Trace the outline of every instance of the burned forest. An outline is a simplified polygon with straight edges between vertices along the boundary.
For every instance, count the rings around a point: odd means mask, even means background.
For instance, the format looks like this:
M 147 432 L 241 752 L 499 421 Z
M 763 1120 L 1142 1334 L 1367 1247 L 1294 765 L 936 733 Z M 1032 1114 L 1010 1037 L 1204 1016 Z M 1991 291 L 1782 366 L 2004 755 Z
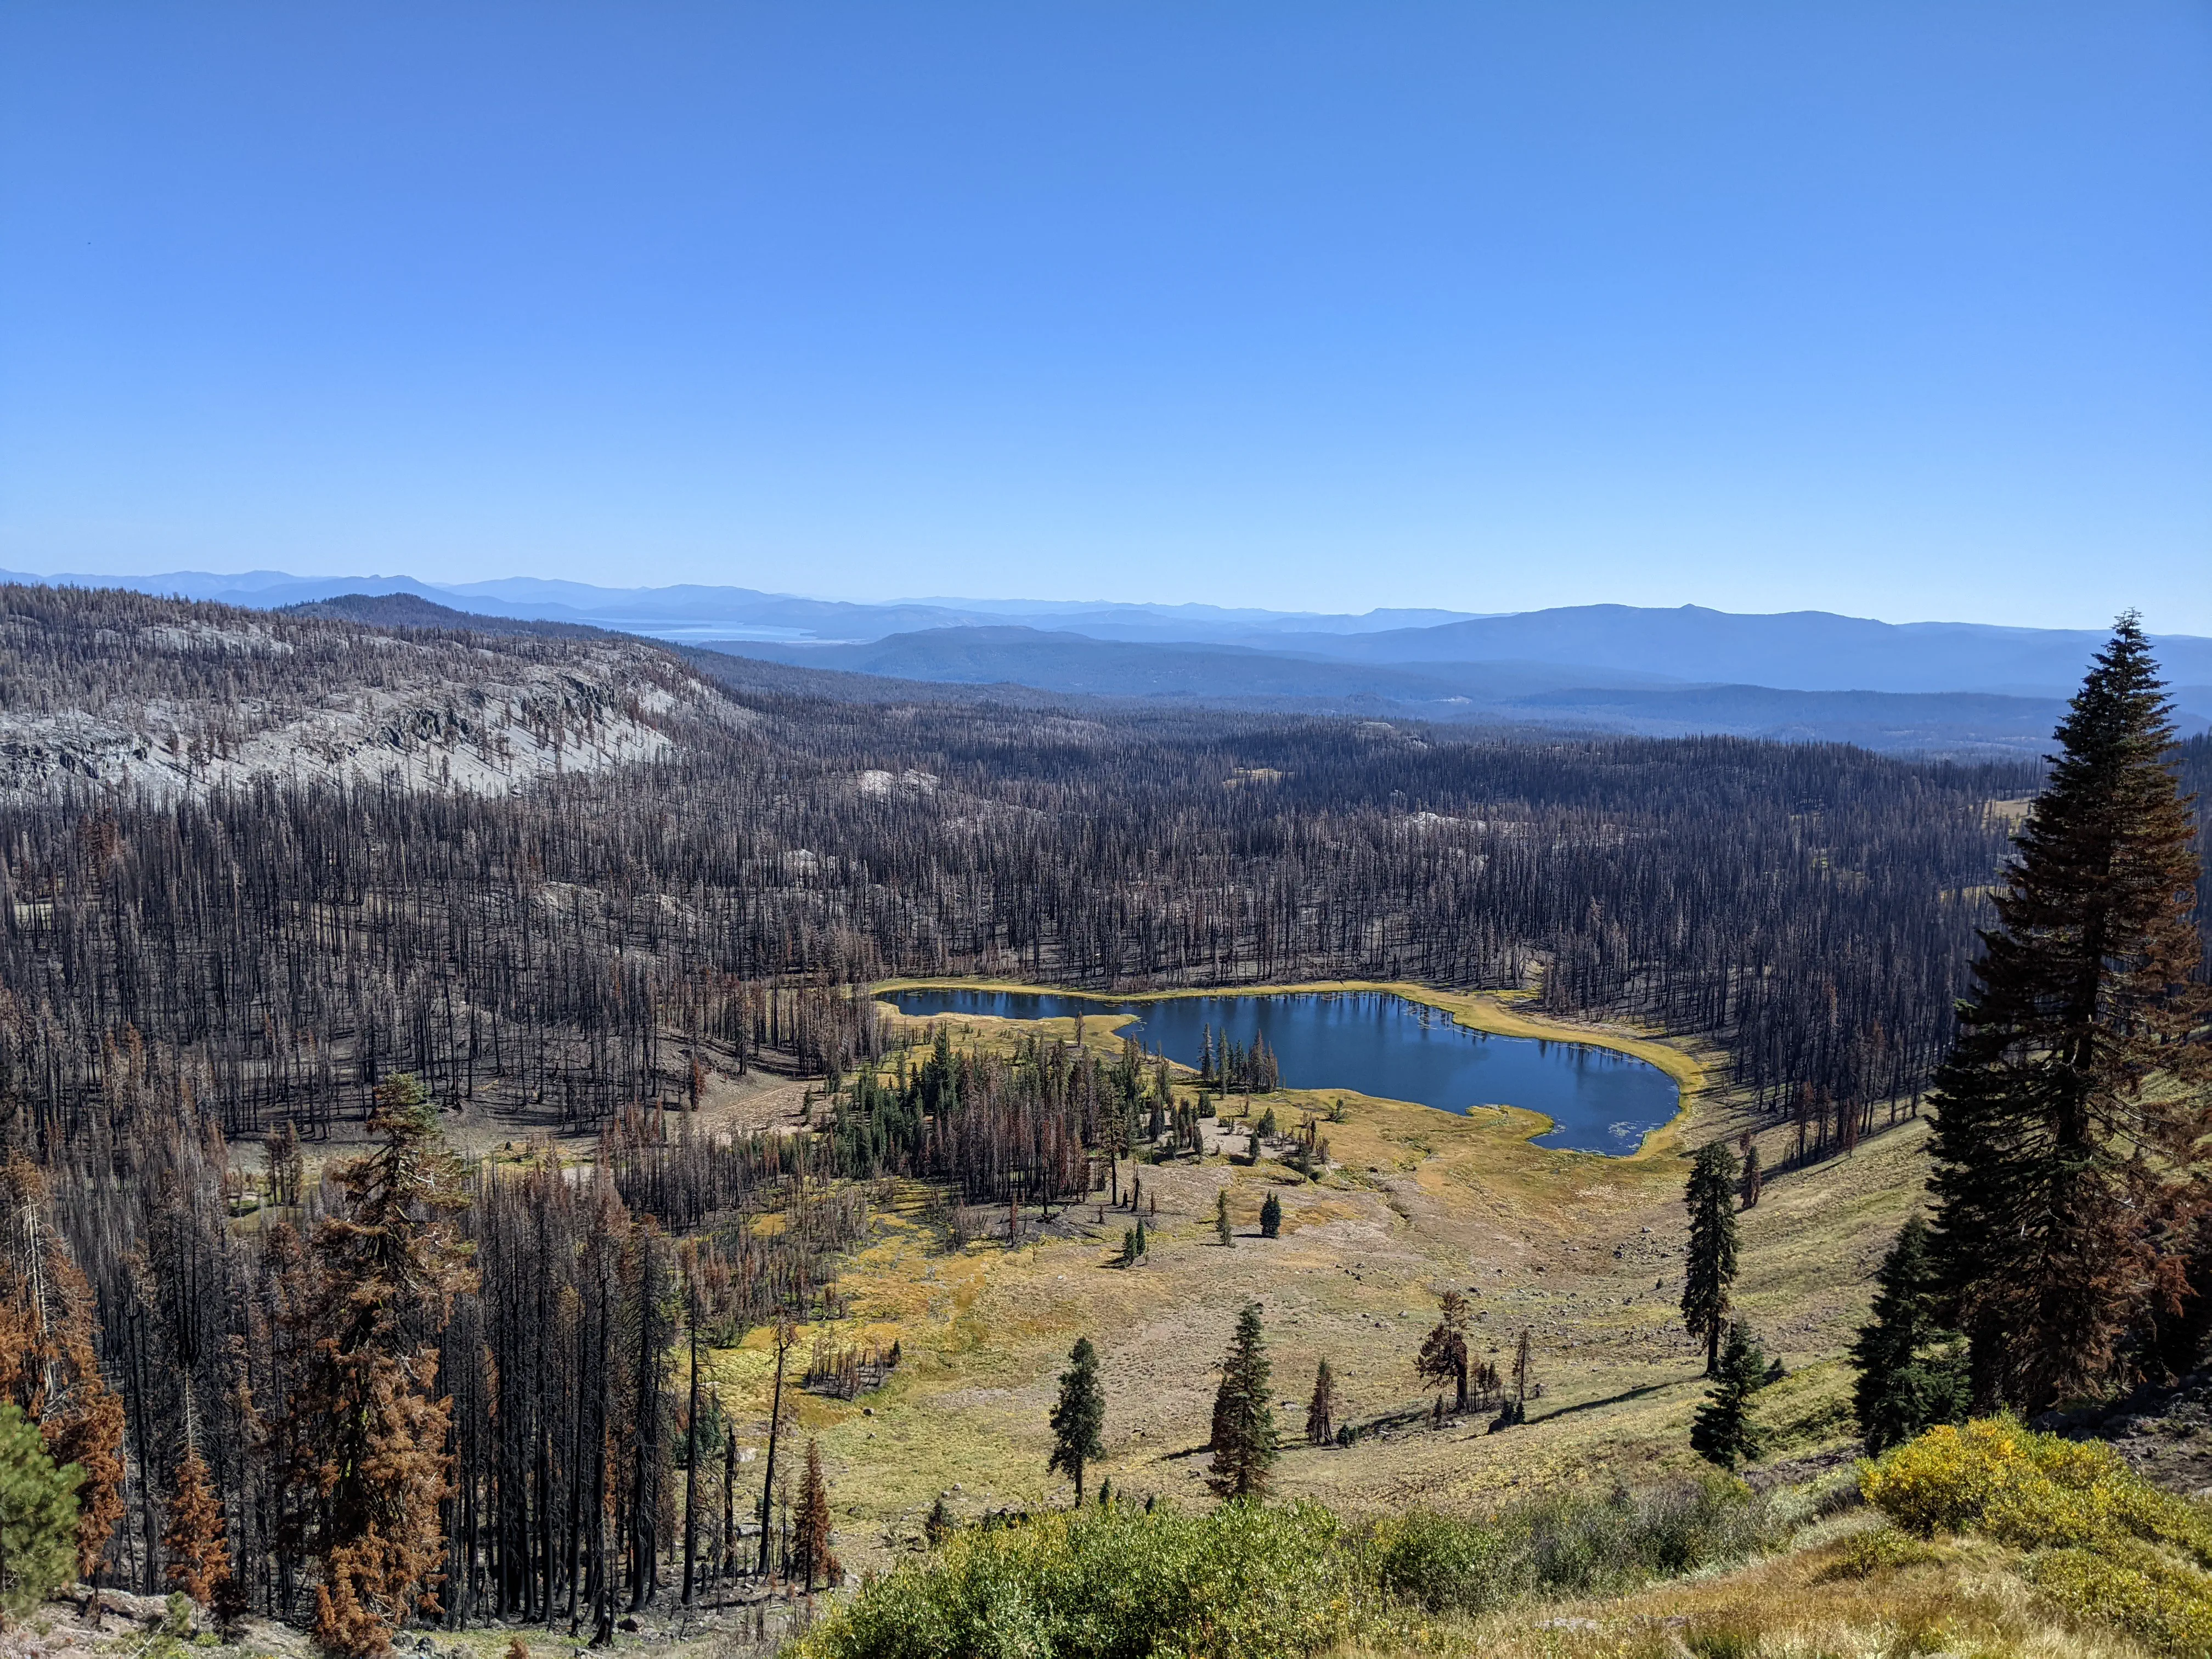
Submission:
M 1702 1042 L 1757 1109 L 1826 1148 L 1917 1099 L 1945 1052 L 2028 765 L 1883 757 L 1845 746 L 1483 731 L 1000 694 L 842 696 L 837 681 L 609 634 L 416 630 L 76 590 L 3 587 L 0 588 L 0 1385 L 83 1470 L 79 1566 L 118 1589 L 194 1594 L 307 1626 L 335 1652 L 376 1653 L 402 1623 L 522 1619 L 604 1637 L 621 1614 L 767 1570 L 781 1498 L 804 1457 L 775 1407 L 763 1463 L 738 1461 L 738 1425 L 695 1363 L 699 1347 L 771 1331 L 777 1394 L 883 1375 L 895 1352 L 791 1354 L 793 1326 L 836 1304 L 837 1267 L 896 1180 L 1019 1218 L 1120 1190 L 1119 1161 L 1162 1132 L 1155 1057 L 1032 1041 L 1001 1055 L 894 1030 L 866 991 L 890 976 L 988 976 L 1108 992 L 1359 980 L 1527 992 L 1559 1019 L 1625 1021 Z M 810 1118 L 793 1133 L 714 1127 L 695 1109 L 717 1078 L 805 1079 Z M 496 1127 L 496 1149 L 462 1158 L 440 1133 L 453 1114 Z M 1273 1077 L 1272 1056 L 1237 1053 L 1237 1079 Z M 2212 769 L 2202 738 L 2183 751 L 2195 787 Z

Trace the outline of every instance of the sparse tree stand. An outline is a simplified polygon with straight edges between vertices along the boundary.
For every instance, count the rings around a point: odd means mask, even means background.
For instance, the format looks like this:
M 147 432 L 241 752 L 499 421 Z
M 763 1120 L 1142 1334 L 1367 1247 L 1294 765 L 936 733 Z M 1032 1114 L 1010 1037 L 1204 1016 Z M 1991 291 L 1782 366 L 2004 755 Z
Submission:
M 793 1542 L 795 1571 L 803 1579 L 805 1593 L 811 1595 L 818 1577 L 833 1586 L 840 1572 L 831 1549 L 831 1519 L 830 1500 L 817 1441 L 810 1437 L 799 1497 L 795 1537 Z
M 1278 1447 L 1269 1395 L 1270 1370 L 1258 1303 L 1248 1302 L 1241 1308 L 1231 1344 L 1222 1363 L 1222 1376 L 1213 1407 L 1209 1487 L 1220 1499 L 1231 1500 L 1265 1497 Z
M 1732 1305 L 1730 1290 L 1738 1269 L 1738 1230 L 1735 1206 L 1735 1188 L 1738 1173 L 1735 1160 L 1724 1142 L 1714 1141 L 1697 1153 L 1685 1190 L 1685 1205 L 1689 1213 L 1690 1232 L 1681 1310 L 1689 1334 L 1706 1343 L 1706 1376 L 1715 1376 Z
M 2191 981 L 2202 949 L 2192 914 L 2198 868 L 2190 811 L 2166 764 L 2176 736 L 2148 643 L 2132 612 L 2121 617 L 2057 731 L 2061 751 L 2020 833 L 1975 972 L 1976 994 L 1960 1007 L 1957 1038 L 1934 1079 L 1934 1254 L 1946 1315 L 1968 1338 L 1975 1401 L 2030 1411 L 2125 1383 L 2157 1338 L 2161 1304 L 2207 1225 L 2202 1186 L 2208 1094 L 2200 1085 L 2212 1057 L 2203 1031 L 2212 988 Z
M 1095 1348 L 1087 1336 L 1076 1341 L 1070 1353 L 1070 1369 L 1060 1376 L 1060 1392 L 1048 1419 L 1055 1441 L 1048 1470 L 1068 1474 L 1074 1485 L 1074 1506 L 1079 1509 L 1083 1502 L 1085 1467 L 1103 1455 L 1102 1437 L 1104 1402 Z
M 1936 1310 L 1938 1287 L 1929 1257 L 1926 1224 L 1917 1214 L 1908 1221 L 1876 1273 L 1878 1290 L 1869 1323 L 1860 1329 L 1850 1354 L 1858 1374 L 1854 1392 L 1855 1410 L 1866 1450 L 1870 1456 L 1915 1437 L 1934 1424 L 1964 1421 L 1970 1401 L 1969 1379 L 1960 1336 L 1940 1327 Z
M 1691 1435 L 1692 1449 L 1724 1469 L 1734 1470 L 1740 1462 L 1755 1461 L 1764 1450 L 1764 1436 L 1749 1415 L 1750 1397 L 1766 1384 L 1769 1374 L 1768 1360 L 1753 1337 L 1741 1322 L 1730 1322 L 1709 1399 L 1694 1417 Z
M 1319 1362 L 1306 1419 L 1306 1434 L 1309 1444 L 1316 1447 L 1327 1446 L 1334 1442 L 1335 1432 L 1333 1420 L 1334 1407 L 1334 1376 L 1329 1362 L 1324 1358 Z
M 0 1406 L 0 1613 L 18 1617 L 76 1577 L 77 1490 L 83 1473 L 74 1465 L 55 1467 L 39 1428 L 13 1403 Z

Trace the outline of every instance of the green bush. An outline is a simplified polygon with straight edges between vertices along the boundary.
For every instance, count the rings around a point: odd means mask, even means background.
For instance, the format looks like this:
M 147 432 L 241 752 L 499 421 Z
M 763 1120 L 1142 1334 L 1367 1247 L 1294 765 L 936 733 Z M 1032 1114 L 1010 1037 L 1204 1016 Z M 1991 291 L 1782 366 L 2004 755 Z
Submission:
M 1304 1504 L 1275 1509 L 1237 1502 L 1201 1516 L 1121 1509 L 1050 1516 L 1025 1527 L 960 1534 L 934 1558 L 905 1563 L 811 1633 L 798 1650 L 807 1659 L 1135 1659 L 1202 1655 L 1211 1659 L 1259 1659 L 1315 1653 L 1358 1638 L 1389 1638 L 1396 1628 L 1382 1594 L 1359 1575 L 1356 1553 L 1340 1547 L 1339 1523 L 1326 1510 Z
M 1476 1521 L 1417 1511 L 1354 1530 L 1310 1503 L 1274 1509 L 1237 1502 L 1203 1516 L 1121 1508 L 1050 1516 L 1025 1527 L 962 1532 L 935 1556 L 910 1561 L 864 1591 L 800 1644 L 805 1659 L 1139 1659 L 1204 1655 L 1209 1659 L 1291 1659 L 1358 1640 L 1382 1646 L 1410 1635 L 1422 1613 L 1484 1613 L 1528 1595 L 1598 1594 L 1745 1558 L 1776 1534 L 1772 1511 L 1739 1482 L 1716 1477 L 1642 1494 L 1577 1495 L 1531 1502 Z
M 1366 1536 L 1373 1572 L 1392 1595 L 1433 1613 L 1489 1612 L 1526 1595 L 1595 1595 L 1744 1559 L 1778 1533 L 1769 1508 L 1739 1482 L 1715 1477 L 1634 1495 L 1621 1490 L 1607 1496 L 1571 1494 L 1535 1500 L 1481 1519 L 1458 1519 L 1419 1510 L 1377 1526 Z

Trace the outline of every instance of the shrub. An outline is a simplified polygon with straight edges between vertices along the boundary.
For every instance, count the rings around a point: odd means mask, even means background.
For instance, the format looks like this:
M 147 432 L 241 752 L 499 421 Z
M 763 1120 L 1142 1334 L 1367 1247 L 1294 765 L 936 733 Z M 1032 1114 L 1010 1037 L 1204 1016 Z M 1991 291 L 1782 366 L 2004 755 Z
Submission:
M 1925 1537 L 1941 1530 L 1978 1533 L 2030 1553 L 2021 1571 L 2051 1599 L 2075 1613 L 2109 1621 L 2162 1651 L 2194 1659 L 2212 1654 L 2212 1516 L 2203 1507 L 2159 1490 L 2127 1467 L 2110 1447 L 2032 1432 L 2008 1417 L 1936 1428 L 1860 1468 L 1865 1498 L 1904 1528 Z
M 1306 1655 L 1361 1638 L 1389 1638 L 1395 1631 L 1382 1595 L 1359 1577 L 1355 1554 L 1339 1547 L 1338 1522 L 1326 1510 L 1307 1504 L 1274 1509 L 1237 1502 L 1203 1516 L 1120 1509 L 1047 1516 L 1024 1528 L 958 1535 L 937 1557 L 905 1563 L 809 1634 L 797 1650 L 805 1659 L 1123 1659 L 1123 1656 L 1203 1654 L 1218 1659 Z
M 1376 1576 L 1393 1595 L 1431 1612 L 1480 1613 L 1497 1608 L 1525 1594 L 1597 1595 L 1744 1559 L 1778 1534 L 1772 1511 L 1739 1482 L 1717 1477 L 1683 1482 L 1642 1494 L 1568 1495 L 1534 1500 L 1480 1520 L 1462 1520 L 1417 1511 L 1375 1527 L 1368 1539 Z
M 2073 1442 L 2027 1430 L 2016 1419 L 2004 1417 L 1936 1428 L 1861 1468 L 1864 1498 L 1899 1526 L 1924 1538 L 1938 1531 L 1978 1532 L 2021 1548 L 2092 1547 L 2133 1539 L 2182 1549 L 2199 1565 L 2212 1565 L 2212 1526 L 2203 1509 L 2151 1486 L 2102 1443 Z

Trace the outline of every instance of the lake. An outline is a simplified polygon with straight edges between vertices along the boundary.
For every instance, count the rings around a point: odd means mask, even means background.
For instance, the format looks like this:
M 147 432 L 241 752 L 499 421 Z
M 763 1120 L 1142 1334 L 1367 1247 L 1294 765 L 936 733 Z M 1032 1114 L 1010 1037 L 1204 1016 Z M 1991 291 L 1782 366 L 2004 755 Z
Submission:
M 907 1014 L 926 1017 L 973 1015 L 1030 1019 L 1131 1013 L 1138 1018 L 1120 1029 L 1152 1050 L 1185 1065 L 1198 1065 L 1205 1029 L 1248 1048 L 1261 1034 L 1277 1057 L 1284 1085 L 1303 1089 L 1339 1088 L 1462 1114 L 1479 1106 L 1513 1105 L 1549 1116 L 1555 1127 L 1534 1140 L 1537 1146 L 1624 1156 L 1635 1152 L 1645 1134 L 1672 1120 L 1680 1104 L 1674 1079 L 1645 1061 L 1596 1045 L 1479 1033 L 1455 1024 L 1447 1013 L 1388 993 L 1285 993 L 1191 996 L 1151 1000 L 1120 1000 L 1037 992 L 928 988 L 883 993 L 879 998 Z

